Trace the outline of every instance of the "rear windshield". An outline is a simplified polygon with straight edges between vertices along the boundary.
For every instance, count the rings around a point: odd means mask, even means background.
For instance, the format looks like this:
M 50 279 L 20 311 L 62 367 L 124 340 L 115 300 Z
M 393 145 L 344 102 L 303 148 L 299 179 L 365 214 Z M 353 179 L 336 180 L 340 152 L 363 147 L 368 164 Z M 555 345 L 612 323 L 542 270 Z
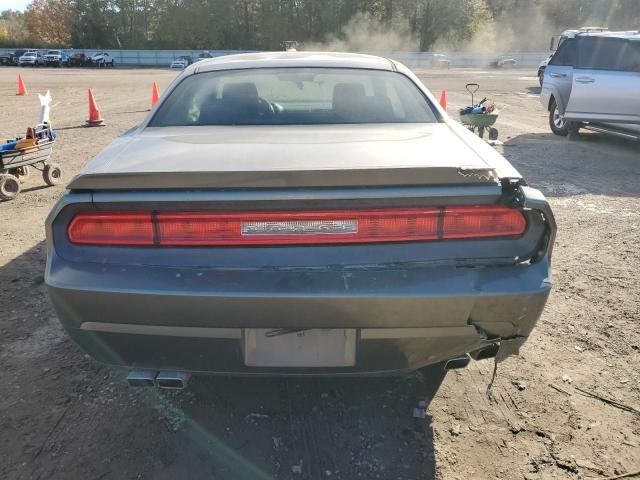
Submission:
M 427 99 L 412 81 L 403 75 L 393 72 L 358 69 L 280 68 L 276 69 L 252 69 L 201 73 L 187 77 L 175 88 L 159 108 L 149 126 L 230 125 L 295 124 L 392 123 L 415 123 L 436 122 L 437 118 Z

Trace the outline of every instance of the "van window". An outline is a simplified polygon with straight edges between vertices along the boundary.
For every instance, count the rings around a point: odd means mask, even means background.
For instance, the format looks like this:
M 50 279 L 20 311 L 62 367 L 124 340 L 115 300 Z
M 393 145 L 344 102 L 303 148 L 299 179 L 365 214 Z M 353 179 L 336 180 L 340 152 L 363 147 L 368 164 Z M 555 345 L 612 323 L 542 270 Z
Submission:
M 624 48 L 626 43 L 624 39 L 597 37 L 585 37 L 581 39 L 580 50 L 580 55 L 578 68 L 585 69 L 614 70 L 622 70 Z
M 621 70 L 631 72 L 640 72 L 640 42 L 636 41 L 628 41 L 625 48 L 622 61 Z
M 549 63 L 550 65 L 571 66 L 575 66 L 577 62 L 577 52 L 576 43 L 575 39 L 566 39 L 561 45 L 553 56 Z

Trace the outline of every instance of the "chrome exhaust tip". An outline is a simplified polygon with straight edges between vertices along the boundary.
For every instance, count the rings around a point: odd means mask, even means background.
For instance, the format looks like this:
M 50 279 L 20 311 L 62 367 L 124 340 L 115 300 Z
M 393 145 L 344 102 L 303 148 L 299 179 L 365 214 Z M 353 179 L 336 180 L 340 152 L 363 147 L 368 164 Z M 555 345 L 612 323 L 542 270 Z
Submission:
M 474 352 L 469 353 L 474 360 L 482 360 L 496 357 L 499 347 L 499 344 L 493 344 L 483 348 Z
M 127 378 L 128 385 L 131 387 L 155 387 L 155 380 L 157 372 L 149 370 L 133 370 L 128 373 Z
M 184 389 L 187 385 L 190 376 L 188 373 L 179 371 L 160 371 L 155 378 L 155 380 L 157 387 L 165 389 Z
M 467 354 L 463 354 L 465 355 L 461 356 L 447 360 L 444 367 L 445 370 L 461 369 L 466 367 L 470 362 L 470 356 Z

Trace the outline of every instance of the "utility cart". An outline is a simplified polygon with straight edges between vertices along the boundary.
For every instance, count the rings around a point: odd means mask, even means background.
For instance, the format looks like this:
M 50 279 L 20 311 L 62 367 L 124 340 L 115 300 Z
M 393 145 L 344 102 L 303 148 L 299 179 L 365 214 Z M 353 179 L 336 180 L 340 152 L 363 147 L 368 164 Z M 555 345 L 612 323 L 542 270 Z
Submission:
M 55 135 L 46 125 L 44 128 L 36 127 L 33 138 L 20 138 L 9 141 L 1 147 L 12 147 L 8 149 L 0 149 L 0 198 L 4 200 L 12 200 L 21 192 L 21 185 L 30 174 L 31 167 L 41 172 L 45 183 L 50 186 L 56 185 L 62 181 L 62 170 L 59 165 L 50 161 L 50 157 L 55 143 Z

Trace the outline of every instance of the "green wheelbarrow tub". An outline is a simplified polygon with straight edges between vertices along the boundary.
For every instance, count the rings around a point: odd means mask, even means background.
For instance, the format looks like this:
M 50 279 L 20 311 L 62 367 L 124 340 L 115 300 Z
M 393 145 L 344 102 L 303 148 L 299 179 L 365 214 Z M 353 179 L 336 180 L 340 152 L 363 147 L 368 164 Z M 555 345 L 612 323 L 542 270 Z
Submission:
M 476 114 L 471 113 L 471 114 L 460 115 L 460 120 L 462 124 L 474 127 L 489 127 L 493 125 L 496 121 L 498 117 L 498 114 L 488 114 L 484 113 Z

